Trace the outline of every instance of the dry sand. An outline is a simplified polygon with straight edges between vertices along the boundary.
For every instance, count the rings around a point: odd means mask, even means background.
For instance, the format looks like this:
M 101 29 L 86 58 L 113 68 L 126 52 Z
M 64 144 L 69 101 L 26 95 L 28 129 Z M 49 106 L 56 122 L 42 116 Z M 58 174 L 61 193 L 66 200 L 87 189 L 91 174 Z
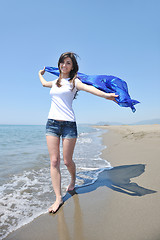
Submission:
M 42 215 L 29 224 L 24 226 L 8 236 L 6 239 L 23 240 L 97 240 L 160 240 L 160 198 L 159 194 L 160 184 L 160 125 L 142 126 L 102 126 L 110 131 L 103 135 L 103 143 L 108 147 L 102 152 L 102 157 L 111 163 L 114 168 L 104 170 L 99 176 L 98 180 L 91 186 L 76 189 L 76 195 L 74 191 L 71 196 L 68 192 L 65 198 L 65 203 L 55 215 L 46 214 Z

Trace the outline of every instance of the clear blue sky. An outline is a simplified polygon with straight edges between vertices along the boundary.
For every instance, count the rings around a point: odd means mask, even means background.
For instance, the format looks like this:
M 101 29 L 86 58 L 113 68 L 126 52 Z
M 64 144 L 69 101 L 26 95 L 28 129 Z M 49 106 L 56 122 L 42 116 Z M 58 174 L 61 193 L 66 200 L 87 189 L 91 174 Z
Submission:
M 79 61 L 80 72 L 88 74 L 98 74 L 115 75 L 125 80 L 128 84 L 130 96 L 134 99 L 139 100 L 141 104 L 136 105 L 137 113 L 133 113 L 129 108 L 122 108 L 113 102 L 105 100 L 84 92 L 80 92 L 73 105 L 78 123 L 95 123 L 99 121 L 114 121 L 128 123 L 149 119 L 160 118 L 160 20 L 159 16 L 160 10 L 160 0 L 136 0 L 132 1 L 126 0 L 86 0 L 76 1 L 71 0 L 65 1 L 43 0 L 8 0 L 1 2 L 0 27 L 1 31 L 0 44 L 0 66 L 1 70 L 0 99 L 0 124 L 45 124 L 47 119 L 50 106 L 50 102 L 49 89 L 41 86 L 38 76 L 38 71 L 45 66 L 56 66 L 60 54 L 66 51 L 72 51 L 77 53 L 80 57 Z M 46 80 L 51 80 L 56 78 L 52 75 L 46 73 L 45 76 Z

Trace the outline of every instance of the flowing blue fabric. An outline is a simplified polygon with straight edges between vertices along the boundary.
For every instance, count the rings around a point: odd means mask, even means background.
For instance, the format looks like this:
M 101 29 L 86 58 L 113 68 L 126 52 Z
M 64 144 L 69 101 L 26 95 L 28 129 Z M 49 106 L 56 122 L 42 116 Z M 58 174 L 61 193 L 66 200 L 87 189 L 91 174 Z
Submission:
M 117 104 L 122 107 L 130 107 L 132 110 L 132 112 L 135 112 L 136 110 L 134 106 L 135 104 L 139 103 L 139 101 L 131 99 L 130 94 L 129 96 L 128 90 L 127 83 L 123 80 L 119 78 L 114 76 L 102 75 L 88 75 L 81 73 L 78 72 L 78 77 L 82 82 L 83 83 L 94 86 L 95 87 L 98 89 L 107 93 L 114 93 L 120 96 L 116 97 Z M 57 76 L 59 76 L 59 69 L 54 67 L 45 67 L 45 71 L 46 71 L 53 74 Z

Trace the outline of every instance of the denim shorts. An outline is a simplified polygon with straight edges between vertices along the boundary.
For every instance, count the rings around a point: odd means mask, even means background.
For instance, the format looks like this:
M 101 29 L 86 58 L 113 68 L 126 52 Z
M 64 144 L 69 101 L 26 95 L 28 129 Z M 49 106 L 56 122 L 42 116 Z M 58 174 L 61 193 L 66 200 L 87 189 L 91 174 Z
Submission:
M 76 122 L 66 121 L 60 121 L 52 119 L 48 119 L 46 126 L 46 136 L 52 136 L 61 137 L 62 135 L 62 138 L 77 138 L 77 127 Z

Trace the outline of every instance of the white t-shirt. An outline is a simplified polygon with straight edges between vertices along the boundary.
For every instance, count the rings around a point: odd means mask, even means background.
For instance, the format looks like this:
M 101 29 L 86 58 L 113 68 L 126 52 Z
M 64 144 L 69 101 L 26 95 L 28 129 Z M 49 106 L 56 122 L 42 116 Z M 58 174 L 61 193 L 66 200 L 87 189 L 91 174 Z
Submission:
M 77 77 L 75 80 L 75 86 L 73 90 L 72 89 L 73 85 L 68 81 L 69 79 L 70 78 L 64 79 L 63 77 L 60 84 L 63 86 L 59 87 L 58 88 L 56 84 L 57 80 L 54 80 L 52 84 L 52 87 L 50 91 L 51 99 L 51 107 L 49 112 L 48 119 L 60 120 L 67 121 L 71 121 L 75 122 L 76 121 L 74 112 L 72 108 L 72 103 L 77 90 L 76 86 L 79 81 L 80 83 L 80 81 Z

